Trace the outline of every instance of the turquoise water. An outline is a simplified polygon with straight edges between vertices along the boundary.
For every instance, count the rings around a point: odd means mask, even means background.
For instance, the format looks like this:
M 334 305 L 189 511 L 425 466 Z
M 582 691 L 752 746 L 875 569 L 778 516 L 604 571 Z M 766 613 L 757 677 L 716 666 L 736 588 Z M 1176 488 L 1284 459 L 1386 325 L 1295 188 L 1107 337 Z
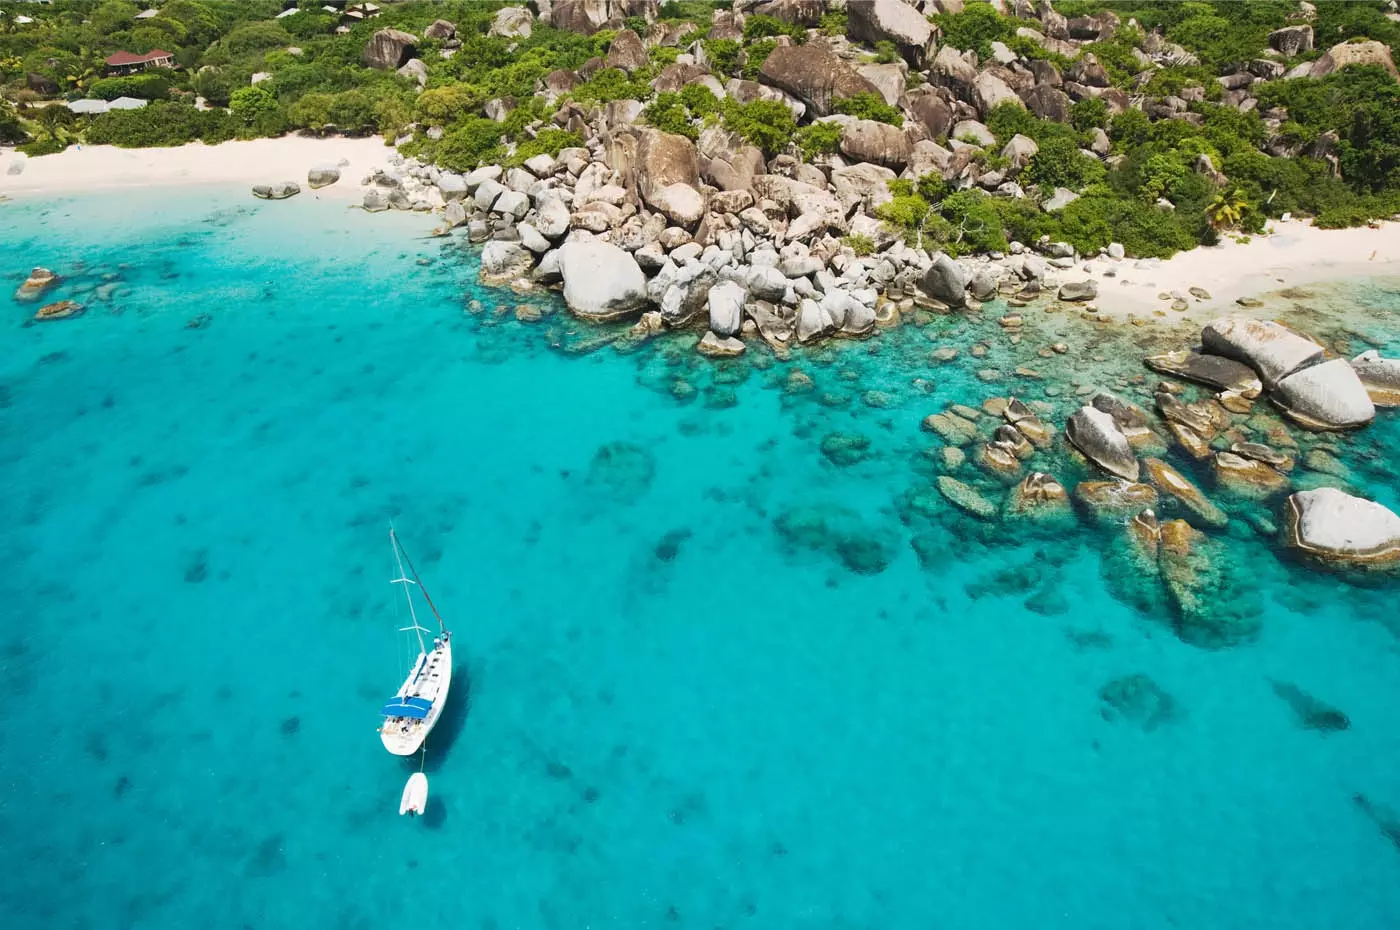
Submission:
M 1280 559 L 1276 543 L 1235 524 L 1219 540 L 1263 625 L 1256 640 L 1217 650 L 1182 643 L 1167 616 L 1116 598 L 1101 558 L 1115 533 L 1086 526 L 1053 536 L 994 529 L 906 503 L 938 470 L 918 421 L 953 400 L 975 404 L 1011 385 L 979 382 L 971 356 L 934 368 L 931 347 L 986 339 L 1003 368 L 1014 362 L 995 322 L 936 322 L 794 358 L 715 367 L 678 342 L 580 352 L 589 337 L 545 299 L 477 289 L 471 256 L 424 235 L 430 218 L 364 214 L 309 197 L 262 205 L 233 190 L 88 197 L 1 205 L 0 501 L 4 511 L 0 677 L 9 721 L 0 731 L 0 906 L 9 927 L 386 927 L 1379 928 L 1400 925 L 1400 626 L 1395 582 L 1354 585 Z M 392 518 L 457 637 L 458 673 L 447 717 L 429 740 L 430 816 L 419 822 L 395 815 L 410 765 L 380 748 L 374 711 L 396 688 L 405 660 L 386 529 Z M 1354 487 L 1399 506 L 1400 413 L 1340 446 Z M 36 325 L 8 295 L 35 263 L 55 268 L 90 307 L 82 318 Z M 1141 370 L 1078 320 L 1044 323 L 1076 346 L 1069 359 L 1086 382 L 1130 385 Z M 1171 696 L 1148 720 L 1106 714 L 1100 688 L 1141 673 Z M 1272 683 L 1286 682 L 1348 715 L 1345 732 L 1305 728 Z M 1400 350 L 1399 294 L 1368 286 L 1367 337 Z M 819 448 L 833 430 L 869 437 L 868 458 L 838 467 Z M 784 534 L 804 506 L 821 507 L 831 533 Z M 541 323 L 517 323 L 513 308 L 529 301 L 551 312 Z M 792 389 L 794 367 L 814 378 L 813 392 Z

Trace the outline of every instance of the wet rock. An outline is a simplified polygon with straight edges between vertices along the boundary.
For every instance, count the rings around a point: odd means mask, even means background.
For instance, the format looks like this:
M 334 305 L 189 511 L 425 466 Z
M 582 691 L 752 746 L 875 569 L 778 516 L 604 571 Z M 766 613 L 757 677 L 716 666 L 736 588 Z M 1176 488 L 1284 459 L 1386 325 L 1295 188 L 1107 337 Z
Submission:
M 1014 449 L 1001 442 L 992 442 L 980 446 L 976 452 L 975 461 L 984 472 L 1003 480 L 1014 480 L 1021 472 L 1021 462 Z
M 713 358 L 732 358 L 743 354 L 746 349 L 744 342 L 736 337 L 721 337 L 712 332 L 707 332 L 697 345 L 697 351 L 702 355 Z
M 1202 332 L 1202 344 L 1207 352 L 1225 356 L 1250 365 L 1260 376 L 1265 387 L 1271 389 L 1293 372 L 1321 358 L 1323 350 L 1319 345 L 1276 322 L 1235 317 L 1218 319 L 1208 324 Z
M 925 430 L 935 432 L 949 444 L 961 446 L 970 444 L 978 438 L 977 427 L 974 423 L 952 412 L 929 415 L 924 419 L 922 425 Z
M 1111 680 L 1101 687 L 1099 694 L 1101 705 L 1101 714 L 1106 721 L 1113 722 L 1123 721 L 1137 726 L 1149 732 L 1177 717 L 1178 707 L 1175 699 L 1145 674 L 1135 674 Z
M 1290 546 L 1325 564 L 1349 568 L 1392 568 L 1400 564 L 1400 517 L 1384 505 L 1348 494 L 1335 488 L 1323 487 L 1293 494 L 1286 503 L 1284 515 L 1286 540 Z
M 963 511 L 977 518 L 987 520 L 995 518 L 998 512 L 998 507 L 973 487 L 950 476 L 944 475 L 938 477 L 936 484 L 939 491 L 948 501 Z
M 261 184 L 252 186 L 252 193 L 256 198 L 268 200 L 283 200 L 300 193 L 300 187 L 295 181 L 283 181 L 270 184 Z
M 1168 422 L 1186 426 L 1196 435 L 1207 441 L 1211 440 L 1230 424 L 1228 416 L 1221 406 L 1213 401 L 1203 401 L 1190 404 L 1185 404 L 1173 395 L 1165 392 L 1158 392 L 1154 398 L 1159 410 Z
M 1051 475 L 1039 471 L 1031 473 L 1011 489 L 1005 504 L 1005 515 L 1009 518 L 1023 518 L 1038 522 L 1070 523 L 1074 519 L 1068 493 L 1064 486 Z
M 1189 427 L 1181 423 L 1172 421 L 1168 423 L 1168 430 L 1184 451 L 1194 459 L 1202 461 L 1210 457 L 1212 451 L 1208 443 Z
M 1231 452 L 1221 452 L 1216 454 L 1214 461 L 1215 478 L 1220 487 L 1238 497 L 1253 499 L 1261 499 L 1287 490 L 1289 486 L 1288 478 L 1263 462 L 1246 458 Z
M 1111 474 L 1129 481 L 1136 481 L 1140 473 L 1139 463 L 1127 439 L 1112 416 L 1094 407 L 1086 405 L 1070 417 L 1066 425 L 1066 434 L 1070 441 L 1092 462 Z
M 1375 415 L 1375 407 L 1361 379 L 1345 359 L 1332 359 L 1297 371 L 1280 380 L 1272 398 L 1295 421 L 1308 428 L 1318 430 L 1339 430 L 1356 428 L 1370 423 Z
M 1368 393 L 1374 406 L 1389 407 L 1400 407 L 1400 359 L 1382 358 L 1376 350 L 1369 350 L 1352 359 L 1351 364 Z
M 1294 459 L 1290 456 L 1261 443 L 1251 442 L 1236 442 L 1231 445 L 1229 451 L 1242 457 L 1264 463 L 1285 472 L 1291 471 L 1294 466 Z
M 1156 505 L 1158 501 L 1158 495 L 1155 489 L 1149 485 L 1122 481 L 1086 481 L 1076 485 L 1074 492 L 1075 499 L 1091 513 L 1099 522 L 1118 523 L 1131 516 Z
M 1176 351 L 1149 357 L 1144 362 L 1153 371 L 1207 385 L 1218 389 L 1234 391 L 1247 398 L 1257 398 L 1263 390 L 1260 379 L 1248 365 L 1223 356 L 1184 351 Z
M 48 304 L 40 308 L 34 315 L 35 321 L 53 321 L 70 318 L 80 315 L 84 310 L 84 306 L 76 301 L 70 299 Z
M 824 553 L 839 561 L 843 566 L 854 573 L 868 575 L 881 573 L 893 558 L 893 548 L 883 535 L 864 521 L 856 512 L 840 505 L 799 505 L 784 512 L 774 522 L 775 528 L 787 545 Z
M 55 285 L 59 280 L 58 276 L 47 268 L 35 267 L 31 271 L 27 278 L 14 294 L 14 300 L 19 301 L 32 301 L 37 299 L 46 291 Z
M 1229 522 L 1226 514 L 1206 497 L 1195 485 L 1166 463 L 1157 458 L 1146 458 L 1143 463 L 1154 485 L 1164 494 L 1178 501 L 1207 525 L 1222 528 Z
M 1000 413 L 1007 421 L 1016 426 L 1019 432 L 1037 449 L 1048 449 L 1053 441 L 1053 434 L 1049 426 L 1033 413 L 1025 403 L 1016 398 L 1010 398 Z
M 869 437 L 859 434 L 834 432 L 826 435 L 821 442 L 821 452 L 833 464 L 843 467 L 851 466 L 865 460 L 870 454 L 871 441 Z
M 1293 684 L 1272 679 L 1270 683 L 1275 694 L 1289 705 L 1295 716 L 1299 725 L 1306 729 L 1329 731 L 1342 731 L 1349 728 L 1349 719 L 1345 713 L 1306 693 Z

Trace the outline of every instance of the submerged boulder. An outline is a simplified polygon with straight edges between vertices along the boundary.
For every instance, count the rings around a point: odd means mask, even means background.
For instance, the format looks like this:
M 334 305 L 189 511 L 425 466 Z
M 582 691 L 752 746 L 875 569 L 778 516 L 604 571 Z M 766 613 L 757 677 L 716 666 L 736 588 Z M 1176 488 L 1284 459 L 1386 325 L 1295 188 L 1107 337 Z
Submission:
M 1147 458 L 1144 464 L 1153 484 L 1164 494 L 1174 498 L 1206 524 L 1216 527 L 1224 527 L 1228 521 L 1226 514 L 1206 497 L 1195 485 L 1164 461 L 1154 458 Z
M 1071 443 L 1091 461 L 1107 472 L 1128 481 L 1136 481 L 1140 473 L 1140 465 L 1127 438 L 1112 415 L 1087 404 L 1070 417 L 1066 425 L 1066 433 Z
M 1099 521 L 1105 523 L 1117 523 L 1158 503 L 1157 491 L 1149 485 L 1124 481 L 1086 481 L 1077 485 L 1074 492 L 1076 500 Z
M 1073 515 L 1068 493 L 1064 486 L 1051 475 L 1041 472 L 1032 472 L 1011 489 L 1005 504 L 1005 515 L 1009 518 L 1023 518 L 1038 522 L 1069 523 Z
M 964 512 L 980 519 L 993 519 L 998 513 L 998 507 L 985 497 L 975 488 L 950 476 L 944 475 L 938 477 L 936 484 L 940 493 L 951 503 Z
M 1285 536 L 1289 545 L 1322 562 L 1345 567 L 1392 567 L 1400 565 L 1400 517 L 1384 505 L 1348 494 L 1335 488 L 1324 487 L 1296 493 L 1289 498 L 1285 507 Z
M 838 561 L 851 572 L 868 575 L 882 573 L 893 557 L 893 547 L 882 532 L 871 526 L 856 512 L 840 505 L 799 505 L 785 511 L 775 519 L 774 526 L 779 535 L 788 545 L 823 553 Z
M 35 300 L 59 281 L 58 276 L 47 268 L 35 267 L 14 294 L 14 299 L 18 301 L 30 301 Z
M 1108 722 L 1127 722 L 1149 732 L 1177 717 L 1178 711 L 1176 700 L 1146 674 L 1133 674 L 1109 681 L 1100 688 L 1101 716 Z
M 595 321 L 610 321 L 628 316 L 639 310 L 647 301 L 646 278 L 633 256 L 617 246 L 595 239 L 569 242 L 559 249 L 560 272 L 564 283 L 564 299 L 569 309 L 578 316 Z
M 1350 429 L 1366 425 L 1374 419 L 1375 407 L 1364 384 L 1350 364 L 1345 359 L 1334 359 L 1298 370 L 1278 383 L 1273 399 L 1293 419 L 1309 429 L 1332 430 Z
M 1324 349 L 1309 339 L 1276 322 L 1235 317 L 1218 319 L 1208 324 L 1202 332 L 1202 344 L 1206 351 L 1231 358 L 1249 365 L 1259 374 L 1265 387 L 1271 389 L 1286 377 L 1304 366 L 1321 358 Z
M 1159 557 L 1163 582 L 1176 610 L 1176 632 L 1184 642 L 1207 648 L 1223 648 L 1252 640 L 1258 635 L 1261 625 L 1253 587 L 1238 576 L 1223 543 L 1206 536 L 1182 520 L 1172 520 L 1161 524 Z

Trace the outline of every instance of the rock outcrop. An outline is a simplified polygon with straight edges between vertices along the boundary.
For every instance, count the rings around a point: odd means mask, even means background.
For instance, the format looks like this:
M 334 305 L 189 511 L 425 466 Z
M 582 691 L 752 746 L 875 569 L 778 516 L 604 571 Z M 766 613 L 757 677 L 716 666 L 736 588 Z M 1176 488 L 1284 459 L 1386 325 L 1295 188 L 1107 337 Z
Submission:
M 1281 380 L 1271 397 L 1292 418 L 1308 428 L 1327 430 L 1351 429 L 1365 425 L 1374 418 L 1375 408 L 1361 379 L 1345 359 L 1332 359 L 1297 371 Z
M 858 0 L 847 5 L 847 35 L 850 39 L 872 45 L 881 41 L 892 42 L 909 65 L 916 69 L 924 68 L 933 38 L 933 31 L 929 21 L 912 6 L 900 0 Z
M 1319 78 L 1344 68 L 1356 65 L 1375 65 L 1383 68 L 1393 76 L 1397 76 L 1397 70 L 1388 47 L 1378 40 L 1344 42 L 1333 46 L 1312 64 L 1309 74 L 1314 78 Z
M 1285 507 L 1285 535 L 1289 544 L 1317 560 L 1344 567 L 1393 567 L 1400 564 L 1400 517 L 1383 505 L 1328 487 L 1292 494 Z
M 812 109 L 814 115 L 823 116 L 831 114 L 834 99 L 854 96 L 860 93 L 879 94 L 879 89 L 858 74 L 848 62 L 838 57 L 822 42 L 814 41 L 804 45 L 778 46 L 769 54 L 760 70 L 760 75 L 763 81 L 792 95 Z
M 968 283 L 968 277 L 964 269 L 954 259 L 941 252 L 936 254 L 932 263 L 924 275 L 919 285 L 925 294 L 953 308 L 960 308 L 966 305 L 966 291 Z
M 1294 371 L 1321 358 L 1323 351 L 1321 346 L 1276 322 L 1235 317 L 1216 320 L 1208 324 L 1202 332 L 1202 345 L 1206 351 L 1231 358 L 1249 365 L 1259 374 L 1265 387 L 1271 389 Z
M 1252 368 L 1243 363 L 1223 356 L 1182 350 L 1149 357 L 1144 361 L 1153 371 L 1192 381 L 1222 390 L 1233 391 L 1249 399 L 1257 398 L 1262 391 L 1262 383 Z

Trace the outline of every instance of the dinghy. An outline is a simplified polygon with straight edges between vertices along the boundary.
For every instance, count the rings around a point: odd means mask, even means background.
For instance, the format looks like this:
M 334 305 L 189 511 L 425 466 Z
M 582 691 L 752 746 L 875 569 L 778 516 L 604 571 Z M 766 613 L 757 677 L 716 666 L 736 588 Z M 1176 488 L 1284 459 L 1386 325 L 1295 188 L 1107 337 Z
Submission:
M 419 772 L 412 775 L 405 786 L 401 800 L 400 815 L 420 816 L 425 812 L 428 793 L 428 782 L 424 773 Z

